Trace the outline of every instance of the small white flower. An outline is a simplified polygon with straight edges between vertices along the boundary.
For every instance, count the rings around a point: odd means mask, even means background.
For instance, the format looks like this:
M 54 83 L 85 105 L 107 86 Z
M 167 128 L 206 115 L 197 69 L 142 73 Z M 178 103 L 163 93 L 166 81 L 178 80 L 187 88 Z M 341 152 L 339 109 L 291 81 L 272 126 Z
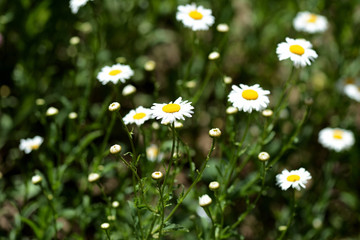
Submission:
M 68 116 L 69 119 L 76 119 L 78 116 L 79 115 L 75 112 L 70 112 Z
M 144 65 L 144 69 L 147 71 L 152 71 L 154 70 L 156 66 L 156 62 L 152 60 L 147 61 Z
M 94 182 L 98 180 L 100 177 L 101 176 L 97 173 L 90 173 L 88 177 L 88 181 L 90 182 Z
M 43 138 L 39 136 L 35 136 L 34 138 L 21 139 L 20 142 L 19 149 L 23 151 L 27 154 L 34 150 L 37 150 L 43 142 Z
M 225 76 L 223 79 L 224 83 L 227 84 L 231 84 L 232 82 L 232 78 L 228 76 Z
M 150 146 L 146 148 L 146 155 L 148 160 L 152 162 L 161 160 L 159 158 L 159 149 L 156 144 L 151 144 Z
M 145 121 L 149 120 L 151 116 L 151 111 L 150 109 L 140 106 L 134 110 L 131 110 L 123 119 L 123 120 L 126 125 L 135 123 L 138 126 L 142 125 Z
M 213 191 L 217 190 L 220 186 L 219 182 L 215 181 L 211 182 L 210 181 L 209 188 L 209 189 Z
M 154 180 L 158 180 L 162 178 L 163 177 L 163 173 L 159 171 L 155 171 L 157 172 L 153 172 L 152 175 L 151 175 Z
M 311 177 L 310 173 L 303 168 L 299 168 L 301 169 L 289 171 L 285 169 L 279 174 L 276 176 L 276 180 L 277 184 L 282 190 L 286 190 L 291 187 L 301 191 L 301 187 L 306 188 L 307 181 L 311 179 Z
M 343 90 L 345 94 L 346 95 L 350 98 L 358 102 L 360 102 L 360 86 L 359 86 L 355 84 L 346 84 L 343 89 Z
M 311 65 L 311 61 L 312 61 L 318 57 L 317 53 L 312 49 L 312 45 L 310 42 L 303 39 L 296 39 L 286 38 L 286 42 L 279 43 L 277 47 L 276 52 L 280 61 L 290 58 L 290 59 L 295 67 L 304 67 L 307 65 Z
M 265 117 L 271 117 L 273 115 L 273 111 L 270 109 L 266 109 L 262 111 L 262 115 Z
M 120 108 L 120 103 L 116 102 L 114 102 L 110 104 L 108 108 L 108 110 L 112 112 L 115 111 L 119 110 Z
M 116 154 L 120 152 L 122 148 L 120 145 L 116 144 L 112 146 L 111 145 L 110 152 L 112 154 Z
M 211 204 L 212 203 L 212 199 L 206 194 L 204 196 L 203 194 L 200 198 L 199 196 L 199 204 L 201 207 L 205 207 Z
M 210 129 L 209 132 L 209 136 L 213 138 L 217 138 L 221 136 L 221 130 L 218 128 L 212 128 L 214 129 Z
M 268 96 L 265 96 L 271 93 L 267 90 L 263 90 L 259 85 L 260 84 L 256 84 L 252 86 L 248 86 L 240 83 L 240 87 L 233 85 L 232 88 L 233 90 L 229 93 L 228 98 L 228 99 L 233 105 L 235 107 L 242 111 L 251 113 L 252 111 L 253 110 L 260 111 L 266 108 L 270 102 Z
M 117 201 L 113 201 L 112 203 L 112 207 L 115 208 L 119 207 L 120 203 Z
M 106 222 L 101 224 L 101 228 L 104 229 L 104 230 L 109 228 L 110 226 L 110 224 Z
M 57 114 L 59 113 L 57 112 L 59 112 L 57 108 L 53 107 L 49 107 L 46 112 L 46 116 L 53 116 Z
M 299 31 L 303 31 L 309 33 L 323 32 L 327 29 L 328 25 L 328 23 L 327 19 L 323 16 L 308 12 L 309 11 L 304 11 L 302 12 L 298 12 L 296 16 L 293 21 L 293 25 L 296 30 Z
M 230 106 L 226 109 L 226 113 L 230 115 L 233 114 L 237 113 L 238 111 L 238 109 L 236 107 Z
M 42 177 L 40 175 L 36 175 L 32 177 L 32 183 L 36 185 L 37 184 L 41 182 L 42 181 Z
M 265 161 L 269 160 L 270 156 L 269 153 L 265 152 L 260 152 L 258 156 L 258 159 L 261 161 Z
M 98 72 L 97 79 L 104 85 L 108 83 L 108 82 L 112 82 L 115 84 L 117 84 L 119 80 L 123 83 L 128 79 L 134 74 L 133 70 L 127 65 L 117 64 L 115 64 L 110 67 L 108 66 L 103 67 L 99 73 Z
M 215 19 L 212 15 L 212 11 L 209 9 L 207 9 L 202 6 L 198 6 L 197 7 L 195 3 L 191 4 L 183 5 L 178 6 L 178 11 L 176 15 L 177 20 L 182 22 L 186 27 L 190 28 L 194 31 L 203 30 L 208 30 L 210 26 L 212 26 L 215 20 Z
M 182 101 L 182 100 L 181 96 L 173 103 L 173 102 L 167 103 L 169 104 L 164 103 L 162 104 L 154 103 L 152 107 L 151 108 L 153 117 L 157 119 L 161 119 L 161 124 L 170 123 L 172 123 L 177 120 L 185 120 L 184 116 L 188 117 L 192 117 L 194 107 L 192 105 L 191 107 L 191 102 L 186 101 Z
M 320 144 L 329 149 L 334 150 L 337 152 L 343 151 L 348 149 L 354 145 L 355 141 L 354 135 L 351 131 L 343 129 L 337 128 L 325 128 L 320 131 L 318 140 Z
M 136 92 L 136 89 L 133 85 L 129 84 L 127 85 L 123 88 L 122 93 L 123 96 L 127 96 L 132 94 Z
M 218 24 L 216 28 L 218 32 L 228 32 L 229 31 L 229 27 L 228 24 L 222 23 L 223 24 Z
M 90 0 L 70 0 L 70 1 L 69 5 L 72 13 L 75 14 L 78 12 L 79 8 L 85 5 L 86 5 L 86 3 Z
M 215 52 L 211 52 L 208 56 L 208 59 L 211 60 L 215 60 L 219 58 L 220 56 L 219 52 L 213 51 Z

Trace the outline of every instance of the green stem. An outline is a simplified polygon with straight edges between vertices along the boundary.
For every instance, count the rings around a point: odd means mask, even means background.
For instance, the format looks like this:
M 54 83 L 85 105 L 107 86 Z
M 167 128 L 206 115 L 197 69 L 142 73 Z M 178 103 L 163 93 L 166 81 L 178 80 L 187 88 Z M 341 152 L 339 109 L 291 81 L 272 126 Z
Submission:
M 42 192 L 47 200 L 48 204 L 51 209 L 52 215 L 52 220 L 55 233 L 55 239 L 57 239 L 57 235 L 56 218 L 56 212 L 52 202 L 49 198 L 42 184 L 40 184 L 40 185 Z
M 105 232 L 108 240 L 111 240 L 110 236 L 107 229 L 105 229 Z
M 163 194 L 162 190 L 160 186 L 158 186 L 159 194 L 160 196 L 161 210 L 160 212 L 161 216 L 160 215 L 161 221 L 159 233 L 159 239 L 161 239 L 162 231 L 164 224 L 164 215 L 165 207 L 163 198 Z
M 174 158 L 173 157 L 175 149 L 175 145 L 176 133 L 174 125 L 175 124 L 174 121 L 171 125 L 172 135 L 172 146 L 170 158 L 168 168 L 166 170 L 163 184 L 162 188 L 162 192 L 164 192 L 165 187 L 167 184 L 167 180 L 168 180 L 171 168 L 174 161 L 173 162 Z
M 295 212 L 297 206 L 296 205 L 295 194 L 295 190 L 294 188 L 292 192 L 291 207 L 291 215 L 285 230 L 282 233 L 278 239 L 278 240 L 282 240 L 286 234 L 288 230 L 291 225 L 294 218 L 296 214 L 296 210 Z

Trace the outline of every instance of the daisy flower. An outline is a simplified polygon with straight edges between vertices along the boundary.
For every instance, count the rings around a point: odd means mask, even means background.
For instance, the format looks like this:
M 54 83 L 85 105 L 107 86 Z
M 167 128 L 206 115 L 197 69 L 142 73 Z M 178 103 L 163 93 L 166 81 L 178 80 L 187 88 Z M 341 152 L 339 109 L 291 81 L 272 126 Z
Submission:
M 140 106 L 134 110 L 131 110 L 123 119 L 123 120 L 126 125 L 135 123 L 138 126 L 142 125 L 145 121 L 149 120 L 151 116 L 151 110 L 143 107 L 141 106 Z
M 327 29 L 328 25 L 328 23 L 327 19 L 323 16 L 308 12 L 309 11 L 302 11 L 304 12 L 299 12 L 296 16 L 293 21 L 293 25 L 296 30 L 299 31 L 303 31 L 309 33 L 323 32 Z
M 260 84 L 256 84 L 252 86 L 248 86 L 240 83 L 240 87 L 239 87 L 235 85 L 232 86 L 232 91 L 228 94 L 228 99 L 233 105 L 235 107 L 242 111 L 251 113 L 252 111 L 253 110 L 260 111 L 266 108 L 270 101 L 267 95 L 271 92 L 267 90 L 263 90 L 259 85 Z
M 310 42 L 303 39 L 296 39 L 286 38 L 286 42 L 279 43 L 277 47 L 276 52 L 280 61 L 290 58 L 291 61 L 293 61 L 295 67 L 304 67 L 307 65 L 311 65 L 311 61 L 312 61 L 318 57 L 317 53 L 312 49 L 312 45 Z
M 23 151 L 27 154 L 31 152 L 33 150 L 37 150 L 43 142 L 43 138 L 39 136 L 35 136 L 34 138 L 21 139 L 20 142 L 19 149 Z
M 334 150 L 337 152 L 339 152 L 350 148 L 355 142 L 354 134 L 351 131 L 343 129 L 337 128 L 325 128 L 325 129 L 320 130 L 318 140 L 320 144 L 329 149 Z
M 157 145 L 153 144 L 150 145 L 150 146 L 146 148 L 146 156 L 149 161 L 153 162 L 157 161 L 161 161 L 162 155 L 164 154 L 159 153 L 159 149 Z
M 87 5 L 85 4 L 89 1 L 87 0 L 70 0 L 70 1 L 69 5 L 72 13 L 75 14 L 78 12 L 79 8 L 85 5 Z
M 99 73 L 98 72 L 97 79 L 104 85 L 108 83 L 108 82 L 112 82 L 115 84 L 120 80 L 123 84 L 128 79 L 134 74 L 133 70 L 127 65 L 117 64 L 115 64 L 110 67 L 108 66 L 103 67 Z
M 177 20 L 182 22 L 186 27 L 190 28 L 194 31 L 203 30 L 208 30 L 210 26 L 212 26 L 215 20 L 210 9 L 206 9 L 202 6 L 198 6 L 197 7 L 195 3 L 191 4 L 183 5 L 178 6 L 178 11 L 176 15 Z
M 165 124 L 172 123 L 177 120 L 185 120 L 184 116 L 188 117 L 192 117 L 194 107 L 192 105 L 191 107 L 191 102 L 186 101 L 182 101 L 182 100 L 181 96 L 173 103 L 173 102 L 167 103 L 169 104 L 164 103 L 162 104 L 154 103 L 152 107 L 151 108 L 153 117 L 157 119 L 162 119 L 160 124 Z
M 345 95 L 354 100 L 358 102 L 360 102 L 360 85 L 358 79 L 350 78 L 345 78 L 347 79 L 343 80 L 343 91 Z
M 305 184 L 306 185 L 308 181 L 312 178 L 309 172 L 304 169 L 305 168 L 301 168 L 297 170 L 293 170 L 289 172 L 286 168 L 281 173 L 276 176 L 276 183 L 282 190 L 286 190 L 291 187 L 296 189 L 300 191 L 302 186 L 302 188 L 306 188 Z

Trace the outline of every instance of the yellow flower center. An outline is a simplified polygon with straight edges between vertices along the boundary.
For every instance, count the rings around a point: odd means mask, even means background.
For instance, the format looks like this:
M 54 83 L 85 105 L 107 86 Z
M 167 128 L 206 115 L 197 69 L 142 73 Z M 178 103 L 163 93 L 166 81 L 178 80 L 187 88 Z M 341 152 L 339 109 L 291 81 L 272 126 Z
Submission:
M 307 21 L 309 23 L 315 23 L 317 19 L 317 15 L 315 14 L 310 14 L 310 15 Z
M 291 45 L 290 47 L 290 51 L 295 54 L 300 55 L 300 56 L 304 54 L 305 51 L 303 47 L 299 45 Z
M 354 84 L 355 83 L 355 79 L 350 77 L 345 79 L 345 84 Z
M 33 150 L 37 150 L 40 146 L 40 144 L 35 144 L 31 146 L 32 151 Z
M 300 176 L 298 175 L 290 175 L 287 177 L 287 181 L 291 182 L 295 182 L 299 180 L 300 180 Z
M 343 131 L 339 130 L 334 130 L 333 134 L 333 138 L 338 139 L 342 139 L 343 137 Z
M 196 10 L 194 10 L 190 12 L 189 15 L 189 16 L 195 20 L 201 20 L 203 18 L 203 14 L 202 14 Z
M 171 113 L 178 112 L 180 109 L 181 108 L 180 105 L 176 104 L 169 104 L 165 105 L 162 109 L 163 111 L 167 113 Z
M 256 100 L 258 98 L 258 94 L 255 90 L 249 89 L 245 90 L 242 93 L 242 97 L 246 99 L 247 100 Z
M 133 119 L 139 120 L 145 117 L 147 115 L 144 113 L 136 113 L 133 117 Z
M 123 71 L 119 70 L 111 70 L 109 73 L 109 75 L 114 76 L 121 73 Z

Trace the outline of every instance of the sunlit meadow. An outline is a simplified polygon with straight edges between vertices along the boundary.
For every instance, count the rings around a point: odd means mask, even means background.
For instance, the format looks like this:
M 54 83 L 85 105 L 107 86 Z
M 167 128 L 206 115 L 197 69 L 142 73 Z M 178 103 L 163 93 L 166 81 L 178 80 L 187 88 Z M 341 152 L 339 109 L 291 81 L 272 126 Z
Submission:
M 0 124 L 0 239 L 224 239 L 360 239 L 360 148 L 360 66 L 360 5 L 358 1 L 290 1 L 206 0 L 193 2 L 182 0 L 89 0 L 51 1 L 51 0 L 0 1 Z

